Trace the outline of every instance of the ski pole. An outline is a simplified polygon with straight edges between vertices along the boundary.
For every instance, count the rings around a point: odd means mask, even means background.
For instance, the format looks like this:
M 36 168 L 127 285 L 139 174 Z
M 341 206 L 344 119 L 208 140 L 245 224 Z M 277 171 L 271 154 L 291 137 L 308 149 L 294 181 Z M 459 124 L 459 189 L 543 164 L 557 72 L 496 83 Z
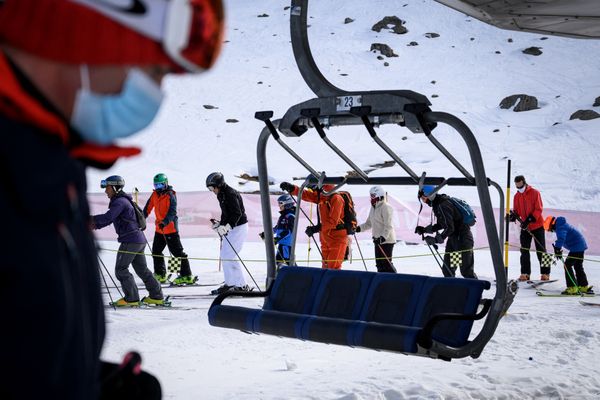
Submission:
M 431 245 L 425 241 L 429 249 L 436 261 L 436 262 L 442 271 L 445 277 L 447 272 L 451 278 L 453 275 L 450 269 L 445 263 L 442 257 L 439 253 L 438 251 L 438 247 L 435 243 L 433 246 L 434 250 L 435 248 L 435 253 L 434 252 Z M 422 234 L 422 237 L 424 241 L 424 234 Z M 441 265 L 439 259 L 438 261 L 438 256 L 441 261 Z M 437 258 L 435 254 L 436 252 L 437 254 Z
M 316 226 L 313 222 L 312 220 L 301 207 L 299 207 L 297 202 L 295 198 L 292 196 L 290 197 L 293 199 L 297 206 L 303 214 L 308 220 L 311 225 L 312 226 Z M 323 258 L 323 255 L 321 250 L 317 242 L 313 234 L 313 236 L 310 236 L 313 240 L 318 251 L 319 251 L 321 258 Z M 312 207 L 311 210 L 312 212 Z
M 377 245 L 379 248 L 381 252 L 386 260 L 390 265 L 390 267 L 394 268 L 393 267 L 392 261 L 391 259 L 387 257 L 387 255 L 380 244 L 378 243 Z
M 354 238 L 356 242 L 358 250 L 362 260 L 365 270 L 366 271 L 368 271 L 365 260 L 362 253 L 359 243 L 356 237 L 355 233 L 353 233 Z
M 221 256 L 221 252 L 223 244 L 223 240 L 221 236 L 220 239 L 219 255 L 218 264 L 218 270 L 220 273 L 221 269 L 221 262 L 222 264 Z
M 97 254 L 99 260 L 101 264 L 111 280 L 113 284 L 117 290 L 120 296 L 124 297 L 112 276 L 108 270 L 106 266 L 100 257 L 100 256 L 101 255 Z M 118 258 L 118 255 L 117 256 Z
M 105 287 L 108 294 L 110 300 L 110 304 L 111 304 L 114 310 L 116 310 L 116 306 L 113 298 L 103 273 L 99 264 L 99 272 Z
M 307 266 L 309 266 L 310 262 L 311 243 L 311 242 L 309 239 L 308 243 L 307 260 Z M 312 204 L 314 203 L 310 203 L 309 213 L 310 215 L 309 219 L 313 218 L 312 217 Z
M 229 240 L 226 235 L 221 235 L 218 231 L 217 233 L 221 239 L 221 240 L 224 238 L 232 249 L 239 260 L 244 267 L 248 274 L 251 278 L 255 285 L 258 290 L 260 291 L 260 287 L 259 286 L 252 275 L 247 267 Z M 213 219 L 209 220 L 214 223 L 217 222 Z

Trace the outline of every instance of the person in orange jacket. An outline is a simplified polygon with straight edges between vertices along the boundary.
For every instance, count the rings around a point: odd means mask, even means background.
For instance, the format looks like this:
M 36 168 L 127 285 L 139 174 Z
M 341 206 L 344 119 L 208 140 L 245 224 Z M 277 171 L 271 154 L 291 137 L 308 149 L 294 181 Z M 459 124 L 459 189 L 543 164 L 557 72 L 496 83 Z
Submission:
M 348 247 L 348 241 L 347 232 L 344 223 L 344 200 L 338 193 L 328 194 L 323 193 L 333 190 L 335 186 L 327 184 L 320 188 L 311 189 L 305 189 L 302 194 L 302 199 L 306 201 L 318 204 L 318 214 L 319 220 L 318 224 L 307 227 L 306 233 L 310 238 L 319 231 L 322 255 L 322 268 L 335 269 L 341 269 Z M 288 191 L 293 196 L 298 194 L 298 187 L 288 182 L 283 182 L 280 186 L 281 190 Z
M 541 280 L 549 280 L 551 270 L 550 263 L 544 265 L 543 256 L 546 252 L 544 228 L 543 226 L 544 220 L 542 215 L 543 211 L 543 205 L 541 196 L 539 191 L 528 185 L 523 175 L 517 175 L 514 180 L 517 190 L 513 200 L 513 208 L 509 215 L 510 222 L 520 222 L 520 226 L 521 230 L 520 235 L 520 256 L 521 274 L 518 281 L 526 281 L 530 279 L 531 271 L 530 251 L 532 240 L 535 242 L 536 254 L 540 264 Z
M 155 218 L 155 234 L 152 247 L 152 254 L 154 265 L 154 275 L 157 280 L 162 283 L 168 282 L 169 277 L 165 268 L 163 250 L 167 246 L 171 254 L 176 257 L 181 258 L 181 267 L 180 274 L 171 282 L 176 285 L 186 285 L 193 284 L 197 281 L 197 276 L 192 276 L 188 256 L 184 251 L 178 230 L 177 204 L 176 193 L 168 183 L 167 175 L 160 173 L 154 176 L 154 189 L 143 210 L 145 218 L 154 210 Z

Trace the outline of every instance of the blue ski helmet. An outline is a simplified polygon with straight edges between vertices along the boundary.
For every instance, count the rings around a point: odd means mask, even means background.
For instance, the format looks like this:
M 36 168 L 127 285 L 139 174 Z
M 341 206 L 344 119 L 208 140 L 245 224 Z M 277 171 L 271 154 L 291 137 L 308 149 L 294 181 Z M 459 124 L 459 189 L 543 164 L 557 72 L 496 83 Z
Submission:
M 434 200 L 436 193 L 434 193 L 436 187 L 432 185 L 424 185 L 419 191 L 418 196 L 420 200 L 420 196 L 425 196 L 429 198 L 430 200 Z
M 285 210 L 286 209 L 290 209 L 294 207 L 294 201 L 292 197 L 288 194 L 282 194 L 284 195 L 279 196 L 277 200 L 279 205 L 283 205 Z

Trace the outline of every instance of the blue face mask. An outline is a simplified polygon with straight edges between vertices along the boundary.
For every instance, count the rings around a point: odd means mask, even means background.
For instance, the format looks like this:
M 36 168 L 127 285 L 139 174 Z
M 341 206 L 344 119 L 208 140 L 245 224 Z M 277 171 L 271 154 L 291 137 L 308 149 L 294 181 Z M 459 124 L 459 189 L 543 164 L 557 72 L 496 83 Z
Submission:
M 115 95 L 101 95 L 93 93 L 89 88 L 89 74 L 86 65 L 81 66 L 82 88 L 78 91 L 75 102 L 73 114 L 71 118 L 71 124 L 82 136 L 84 140 L 98 144 L 105 145 L 112 143 L 115 139 L 127 137 L 145 128 L 151 123 L 158 111 L 164 95 L 157 84 L 143 72 L 137 68 L 130 69 L 120 93 Z

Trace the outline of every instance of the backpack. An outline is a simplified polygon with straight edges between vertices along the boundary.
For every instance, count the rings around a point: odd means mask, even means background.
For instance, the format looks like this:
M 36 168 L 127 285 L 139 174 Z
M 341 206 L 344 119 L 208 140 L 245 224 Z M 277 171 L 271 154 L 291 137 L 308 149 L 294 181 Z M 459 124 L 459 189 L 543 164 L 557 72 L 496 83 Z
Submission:
M 465 225 L 470 226 L 474 226 L 476 222 L 476 216 L 473 210 L 468 203 L 461 199 L 452 197 L 448 197 L 449 201 L 455 206 L 455 208 L 459 210 L 462 216 L 462 221 Z
M 339 191 L 335 192 L 343 198 L 344 202 L 344 206 L 343 225 L 340 229 L 344 228 L 349 236 L 354 234 L 357 226 L 357 222 L 356 213 L 353 200 L 349 192 L 343 191 Z
M 138 204 L 132 200 L 131 200 L 126 196 L 123 197 L 127 198 L 133 207 L 136 218 L 136 221 L 141 231 L 144 231 L 146 228 L 146 220 L 145 218 L 142 210 Z

